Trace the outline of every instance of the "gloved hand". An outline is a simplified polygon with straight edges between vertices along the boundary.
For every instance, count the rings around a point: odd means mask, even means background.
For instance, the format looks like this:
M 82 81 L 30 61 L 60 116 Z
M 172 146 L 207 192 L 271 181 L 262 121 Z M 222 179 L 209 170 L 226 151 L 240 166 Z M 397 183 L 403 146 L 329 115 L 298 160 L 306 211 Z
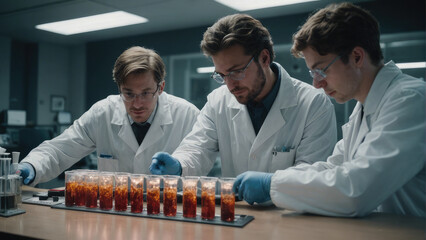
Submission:
M 165 152 L 157 152 L 152 158 L 152 162 L 149 169 L 152 174 L 161 175 L 181 175 L 182 169 L 180 162 L 169 154 Z
M 263 203 L 267 201 L 271 200 L 270 195 L 270 190 L 271 180 L 273 173 L 267 173 L 251 171 L 247 171 L 237 176 L 233 186 L 233 191 L 238 194 L 239 199 L 241 200 L 243 199 L 251 205 L 255 202 L 258 203 Z
M 19 163 L 18 166 L 18 171 L 20 171 L 20 176 L 22 176 L 24 184 L 27 185 L 33 181 L 35 177 L 35 171 L 32 165 L 28 163 L 24 162 L 25 163 Z

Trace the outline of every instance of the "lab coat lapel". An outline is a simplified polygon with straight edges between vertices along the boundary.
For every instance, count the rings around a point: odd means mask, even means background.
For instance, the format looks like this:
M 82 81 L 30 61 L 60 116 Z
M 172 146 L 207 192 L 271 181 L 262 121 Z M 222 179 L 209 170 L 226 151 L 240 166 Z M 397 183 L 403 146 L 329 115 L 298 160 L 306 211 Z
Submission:
M 252 147 L 252 151 L 255 151 L 264 144 L 267 140 L 284 126 L 286 122 L 281 111 L 285 112 L 284 108 L 283 110 L 282 110 L 277 107 L 274 103 L 267 116 L 255 140 Z
M 280 67 L 281 75 L 281 82 L 279 91 L 273 104 L 254 142 L 252 148 L 252 152 L 263 146 L 264 143 L 275 134 L 282 129 L 286 122 L 284 116 L 287 108 L 293 107 L 297 106 L 297 99 L 296 94 L 292 80 L 288 73 L 278 64 L 276 64 Z
M 359 108 L 359 109 L 356 120 L 355 131 L 353 132 L 352 141 L 354 143 L 351 147 L 350 155 L 350 159 L 353 159 L 356 152 L 359 147 L 363 141 L 366 135 L 369 131 L 370 130 L 366 120 L 366 116 L 365 112 L 363 117 L 361 120 L 361 108 Z M 359 105 L 361 106 L 360 102 Z
M 163 138 L 165 133 L 163 127 L 165 125 L 172 124 L 173 120 L 171 114 L 170 107 L 167 100 L 167 94 L 164 92 L 159 96 L 157 112 L 151 125 L 141 145 L 136 154 L 137 155 L 144 152 L 145 150 L 150 148 L 151 146 L 155 144 Z
M 241 104 L 234 98 L 233 98 L 228 105 L 229 108 L 231 108 L 231 112 L 234 114 L 232 118 L 232 122 L 233 126 L 237 131 L 238 135 L 237 136 L 246 138 L 252 144 L 256 136 L 255 133 L 247 108 L 245 105 Z
M 375 78 L 367 96 L 364 105 L 364 115 L 361 124 L 359 124 L 361 111 L 361 103 L 358 102 L 356 108 L 358 112 L 357 115 L 357 120 L 354 131 L 352 131 L 352 138 L 354 142 L 351 144 L 350 159 L 354 157 L 356 151 L 364 140 L 371 127 L 371 121 L 374 121 L 374 117 L 378 107 L 381 102 L 384 95 L 386 91 L 393 79 L 401 72 L 391 60 L 390 62 L 385 65 L 389 66 L 380 70 Z M 359 126 L 359 129 L 355 128 Z
M 128 122 L 124 122 L 119 131 L 118 135 L 121 139 L 124 142 L 136 153 L 139 146 L 135 136 L 128 119 L 127 119 L 127 115 L 125 115 L 125 119 Z
M 117 125 L 119 128 L 118 133 L 118 137 L 126 144 L 136 153 L 136 152 L 138 148 L 139 147 L 136 139 L 130 124 L 127 113 L 124 104 L 121 99 L 121 103 L 117 105 L 112 119 L 111 122 L 112 125 Z

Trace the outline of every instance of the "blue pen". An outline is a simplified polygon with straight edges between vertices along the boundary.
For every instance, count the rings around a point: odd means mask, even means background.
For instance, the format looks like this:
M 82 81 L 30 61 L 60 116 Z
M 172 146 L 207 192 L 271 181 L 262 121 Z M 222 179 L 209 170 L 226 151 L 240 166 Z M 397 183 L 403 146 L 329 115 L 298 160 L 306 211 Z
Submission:
M 102 158 L 108 158 L 106 159 L 112 158 L 112 156 L 107 154 L 100 154 L 99 157 Z

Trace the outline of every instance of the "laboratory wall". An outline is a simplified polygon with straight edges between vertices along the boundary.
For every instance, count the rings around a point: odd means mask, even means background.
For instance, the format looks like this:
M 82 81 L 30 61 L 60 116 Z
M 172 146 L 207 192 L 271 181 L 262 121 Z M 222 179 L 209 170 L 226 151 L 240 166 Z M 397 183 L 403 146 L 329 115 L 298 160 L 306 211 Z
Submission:
M 64 103 L 67 104 L 68 91 L 70 80 L 69 72 L 70 60 L 70 52 L 67 48 L 60 46 L 56 46 L 51 44 L 41 43 L 39 46 L 38 65 L 39 64 L 38 70 L 37 103 L 38 112 L 44 114 L 37 114 L 37 125 L 46 125 L 51 124 L 56 112 L 51 112 L 51 99 L 56 96 L 63 97 L 65 101 Z
M 38 110 L 37 121 L 37 125 L 49 125 L 53 123 L 58 111 L 52 109 L 52 99 L 58 97 L 64 99 L 63 111 L 70 112 L 76 119 L 85 111 L 84 107 L 85 101 L 85 71 L 86 67 L 85 54 L 85 45 L 78 46 L 66 47 L 52 44 L 42 43 L 38 45 L 38 63 L 37 106 Z
M 12 40 L 5 38 L 0 38 L 0 62 L 1 66 L 0 77 L 0 110 L 10 109 L 11 110 L 26 110 L 27 124 L 31 126 L 48 125 L 54 125 L 57 111 L 52 110 L 52 97 L 59 97 L 64 99 L 64 104 L 63 111 L 68 111 L 76 118 L 82 114 L 85 110 L 86 66 L 86 58 L 85 45 L 69 46 L 64 46 L 47 43 L 26 43 Z
M 0 90 L 0 110 L 9 108 L 9 92 L 10 80 L 9 82 L 10 76 L 10 62 L 11 46 L 11 42 L 10 38 L 0 37 Z

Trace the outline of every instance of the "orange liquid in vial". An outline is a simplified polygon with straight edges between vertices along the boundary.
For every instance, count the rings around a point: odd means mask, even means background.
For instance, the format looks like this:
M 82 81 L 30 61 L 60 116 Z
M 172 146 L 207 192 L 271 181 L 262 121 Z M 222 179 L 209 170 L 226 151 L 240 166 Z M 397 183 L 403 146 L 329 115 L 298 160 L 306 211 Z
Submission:
M 77 185 L 77 183 L 75 182 L 68 182 L 66 183 L 65 192 L 65 206 L 70 207 L 74 205 L 74 197 Z
M 98 191 L 98 185 L 96 184 L 86 184 L 86 193 L 85 197 L 86 201 L 86 207 L 92 208 L 96 208 L 97 207 Z
M 156 188 L 152 189 L 147 189 L 147 213 L 150 214 L 159 214 L 160 212 L 160 190 L 159 188 Z
M 125 211 L 127 210 L 128 198 L 128 187 L 127 185 L 125 186 L 119 186 L 115 188 L 115 210 L 118 211 Z
M 224 195 L 222 193 L 221 198 L 221 220 L 223 221 L 230 222 L 234 221 L 234 216 L 235 202 L 235 198 L 234 196 L 230 194 Z
M 141 213 L 143 210 L 143 188 L 136 188 L 133 186 L 131 186 L 131 192 L 130 196 L 131 206 L 131 212 L 134 213 Z
M 78 183 L 76 187 L 76 189 L 74 197 L 75 205 L 80 206 L 85 206 L 85 195 L 86 193 L 85 188 L 85 184 L 83 183 Z
M 110 185 L 104 185 L 99 187 L 99 201 L 100 209 L 105 210 L 111 210 L 113 206 L 113 186 L 112 184 Z
M 197 201 L 195 192 L 189 191 L 184 191 L 183 196 L 183 216 L 189 218 L 194 218 L 196 217 L 196 213 Z
M 202 192 L 201 199 L 201 204 L 202 208 L 201 215 L 202 219 L 206 219 L 210 220 L 214 219 L 215 215 L 215 196 L 214 194 L 210 194 L 206 192 Z
M 177 210 L 177 189 L 175 188 L 165 188 L 163 191 L 163 214 L 166 216 L 176 216 Z

